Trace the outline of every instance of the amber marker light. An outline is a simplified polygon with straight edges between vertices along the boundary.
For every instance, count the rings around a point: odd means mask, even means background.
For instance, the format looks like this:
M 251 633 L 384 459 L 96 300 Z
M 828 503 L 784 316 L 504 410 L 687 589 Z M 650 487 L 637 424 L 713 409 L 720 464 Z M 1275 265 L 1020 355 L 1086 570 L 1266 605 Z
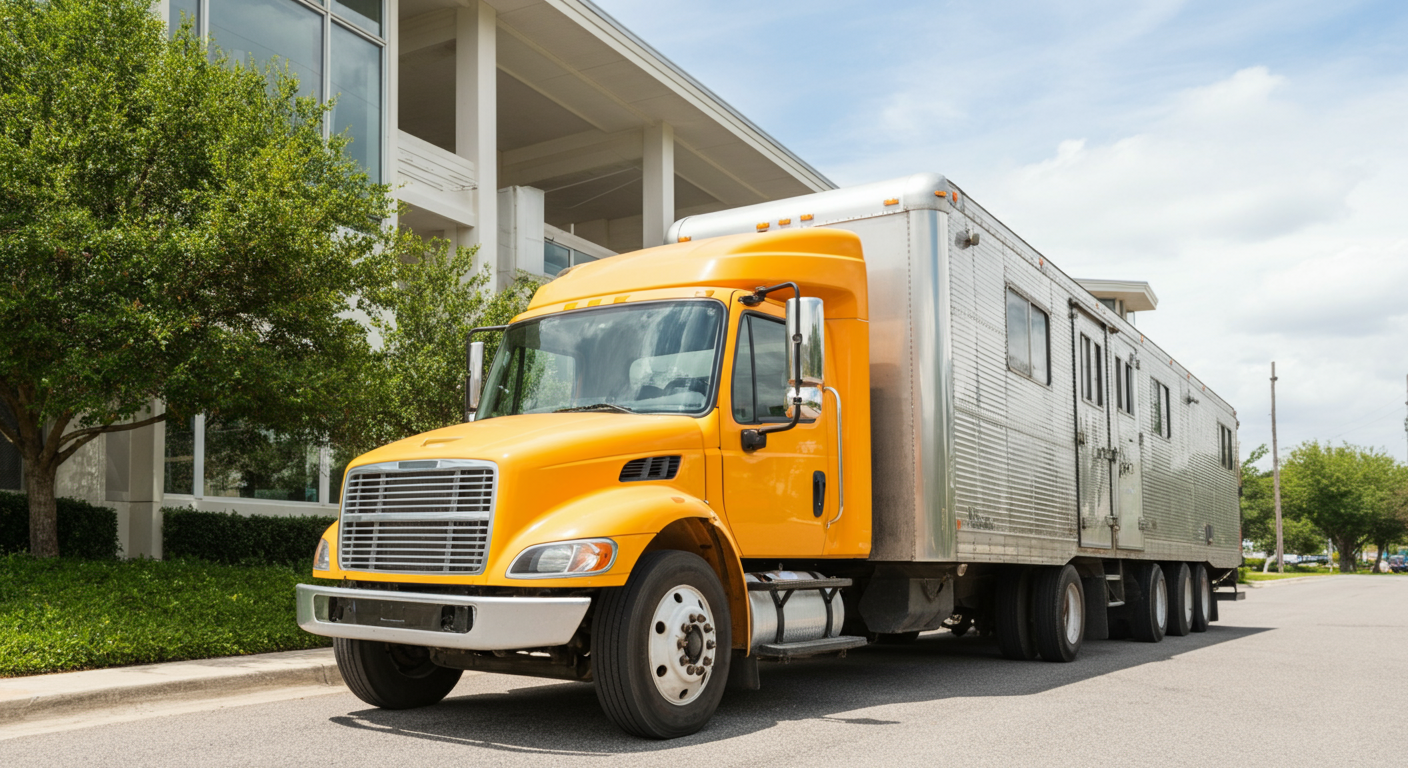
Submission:
M 769 228 L 770 224 L 768 222 L 764 222 L 756 225 L 757 231 L 763 231 Z
M 678 238 L 678 242 L 682 243 L 691 241 L 691 236 L 682 236 Z
M 791 218 L 786 218 L 784 219 L 780 219 L 778 223 L 780 227 L 781 226 L 785 226 L 791 223 Z
M 889 206 L 898 204 L 899 200 L 898 198 L 889 198 L 884 201 L 884 205 Z
M 814 219 L 814 214 L 804 214 L 799 217 L 801 221 L 810 221 Z

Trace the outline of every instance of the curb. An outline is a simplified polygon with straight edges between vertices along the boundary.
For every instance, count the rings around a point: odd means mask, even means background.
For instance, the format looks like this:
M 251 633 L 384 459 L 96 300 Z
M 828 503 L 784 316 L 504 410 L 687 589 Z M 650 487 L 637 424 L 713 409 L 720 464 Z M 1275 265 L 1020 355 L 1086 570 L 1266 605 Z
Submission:
M 1312 580 L 1319 580 L 1327 578 L 1332 578 L 1341 574 L 1327 575 L 1311 575 L 1281 579 L 1276 579 L 1250 582 L 1238 585 L 1244 587 L 1255 589 L 1290 583 L 1297 583 Z
M 150 703 L 213 698 L 295 686 L 318 686 L 341 687 L 343 682 L 330 648 L 242 656 L 0 679 L 0 724 Z

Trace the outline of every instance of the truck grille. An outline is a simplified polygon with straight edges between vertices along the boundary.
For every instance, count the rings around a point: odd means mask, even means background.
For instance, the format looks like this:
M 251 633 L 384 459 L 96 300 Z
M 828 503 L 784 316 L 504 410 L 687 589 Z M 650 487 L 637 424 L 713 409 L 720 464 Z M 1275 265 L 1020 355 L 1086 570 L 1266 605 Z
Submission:
M 348 475 L 341 516 L 339 562 L 343 570 L 398 573 L 434 573 L 469 575 L 483 573 L 489 543 L 496 488 L 496 468 L 485 462 L 473 462 L 475 466 L 450 466 L 470 463 L 446 460 L 393 463 L 357 468 Z

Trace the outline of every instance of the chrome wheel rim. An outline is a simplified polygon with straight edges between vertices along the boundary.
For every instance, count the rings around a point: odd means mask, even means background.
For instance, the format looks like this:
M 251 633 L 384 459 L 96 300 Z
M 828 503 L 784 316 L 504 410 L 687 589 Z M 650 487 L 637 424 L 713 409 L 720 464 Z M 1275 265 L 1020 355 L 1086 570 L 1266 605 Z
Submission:
M 1191 578 L 1184 580 L 1183 591 L 1183 606 L 1184 620 L 1186 624 L 1191 624 L 1193 619 L 1194 611 L 1194 598 L 1193 587 Z
M 1157 623 L 1160 630 L 1166 629 L 1168 610 L 1168 598 L 1166 581 L 1159 579 L 1155 588 L 1154 604 Z
M 709 603 L 699 591 L 686 584 L 668 590 L 656 607 L 647 630 L 650 638 L 648 645 L 649 672 L 658 692 L 666 701 L 678 706 L 686 705 L 698 698 L 708 683 L 716 655 L 717 633 Z
M 1062 609 L 1062 617 L 1066 638 L 1069 644 L 1074 645 L 1080 641 L 1083 631 L 1083 595 L 1080 588 L 1076 584 L 1072 583 L 1067 585 L 1065 592 Z

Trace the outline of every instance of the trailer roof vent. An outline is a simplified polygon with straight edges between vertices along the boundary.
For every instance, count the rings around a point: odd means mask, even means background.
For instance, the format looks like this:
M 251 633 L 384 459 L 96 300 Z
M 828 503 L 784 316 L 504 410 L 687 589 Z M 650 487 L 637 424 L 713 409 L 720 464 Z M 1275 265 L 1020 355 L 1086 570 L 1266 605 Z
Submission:
M 625 482 L 674 479 L 677 474 L 681 460 L 681 456 L 659 456 L 636 459 L 626 463 L 621 472 L 619 478 L 621 482 Z

